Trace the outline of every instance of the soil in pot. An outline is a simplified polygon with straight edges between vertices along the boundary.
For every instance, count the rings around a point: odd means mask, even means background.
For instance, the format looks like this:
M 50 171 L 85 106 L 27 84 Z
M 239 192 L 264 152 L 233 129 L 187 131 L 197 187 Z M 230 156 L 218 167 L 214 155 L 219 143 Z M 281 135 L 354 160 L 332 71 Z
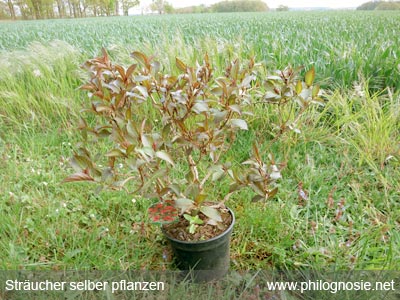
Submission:
M 204 222 L 203 224 L 198 226 L 194 234 L 188 233 L 189 221 L 182 216 L 180 217 L 178 221 L 170 224 L 164 224 L 163 229 L 164 233 L 170 237 L 178 240 L 191 242 L 208 240 L 213 238 L 223 233 L 228 229 L 232 222 L 232 216 L 227 209 L 220 209 L 220 213 L 222 221 L 215 225 L 209 224 L 209 218 L 200 212 L 199 215 L 200 219 Z

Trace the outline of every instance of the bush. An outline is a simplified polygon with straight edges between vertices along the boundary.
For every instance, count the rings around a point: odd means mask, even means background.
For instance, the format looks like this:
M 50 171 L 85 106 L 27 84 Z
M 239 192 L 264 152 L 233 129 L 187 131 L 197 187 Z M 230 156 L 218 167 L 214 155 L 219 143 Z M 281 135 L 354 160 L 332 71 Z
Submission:
M 399 10 L 400 8 L 400 2 L 379 2 L 379 3 L 375 9 L 376 10 Z
M 267 4 L 262 1 L 257 0 L 249 1 L 242 0 L 239 0 L 235 1 L 225 1 L 219 2 L 215 4 L 210 8 L 214 12 L 259 12 L 268 11 L 269 8 L 268 8 Z
M 279 5 L 276 10 L 277 11 L 289 11 L 289 7 L 284 5 Z
M 373 10 L 377 7 L 378 3 L 379 2 L 374 2 L 371 1 L 364 3 L 358 7 L 357 6 L 357 10 Z
M 399 10 L 400 8 L 400 1 L 392 1 L 388 2 L 380 1 L 370 1 L 365 3 L 364 3 L 358 7 L 357 6 L 357 10 Z
M 175 12 L 176 13 L 186 14 L 195 13 L 205 13 L 209 12 L 209 8 L 202 4 L 203 5 L 195 6 L 190 6 L 176 9 Z

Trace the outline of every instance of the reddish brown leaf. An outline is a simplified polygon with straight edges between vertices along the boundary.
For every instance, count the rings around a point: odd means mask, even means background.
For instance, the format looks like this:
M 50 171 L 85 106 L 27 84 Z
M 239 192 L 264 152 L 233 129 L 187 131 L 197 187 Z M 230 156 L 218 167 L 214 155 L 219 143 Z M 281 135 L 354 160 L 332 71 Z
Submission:
M 148 66 L 149 62 L 147 56 L 140 52 L 136 51 L 132 53 L 131 56 L 139 62 L 146 66 Z
M 137 66 L 136 64 L 133 64 L 127 69 L 126 74 L 126 78 L 129 78 L 132 74 L 134 70 L 135 70 Z
M 80 86 L 80 89 L 83 90 L 87 90 L 91 91 L 91 90 L 95 89 L 95 86 L 91 84 L 88 84 Z
M 89 175 L 83 172 L 77 172 L 64 179 L 63 182 L 71 182 L 88 181 L 94 181 L 94 178 L 93 178 Z
M 124 81 L 126 80 L 126 75 L 125 71 L 123 67 L 119 65 L 115 65 L 115 68 L 121 76 Z
M 187 67 L 185 63 L 183 63 L 180 59 L 176 58 L 176 64 L 179 70 L 183 72 L 186 72 Z

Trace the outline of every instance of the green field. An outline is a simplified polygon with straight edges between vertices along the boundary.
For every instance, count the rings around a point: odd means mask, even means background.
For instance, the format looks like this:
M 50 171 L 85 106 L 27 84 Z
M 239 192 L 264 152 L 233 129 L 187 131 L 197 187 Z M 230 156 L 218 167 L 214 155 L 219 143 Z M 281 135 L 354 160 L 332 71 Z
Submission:
M 96 195 L 91 184 L 60 184 L 71 172 L 68 160 L 80 139 L 74 128 L 83 104 L 87 101 L 85 93 L 77 89 L 88 77 L 78 65 L 101 53 L 101 47 L 106 47 L 114 61 L 126 65 L 133 62 L 128 54 L 137 50 L 156 56 L 166 70 L 175 71 L 175 56 L 192 65 L 207 52 L 217 70 L 236 57 L 245 60 L 252 56 L 266 64 L 271 72 L 289 65 L 316 69 L 316 80 L 325 90 L 325 105 L 312 108 L 304 115 L 300 134 L 289 132 L 271 149 L 278 160 L 287 163 L 277 197 L 266 203 L 251 203 L 251 195 L 244 193 L 235 196 L 227 203 L 236 213 L 237 222 L 232 239 L 231 251 L 232 269 L 243 270 L 266 269 L 383 269 L 400 270 L 400 37 L 400 14 L 392 12 L 301 12 L 253 14 L 218 14 L 123 17 L 0 23 L 0 269 L 115 269 L 172 269 L 170 250 L 157 227 L 146 222 L 147 201 L 121 193 L 102 192 Z M 252 121 L 258 128 L 257 139 L 267 141 L 272 138 L 271 125 L 263 122 L 274 110 L 266 108 L 258 112 Z M 233 160 L 243 161 L 250 151 L 251 134 L 242 134 L 232 151 Z M 298 186 L 300 182 L 309 195 L 307 201 L 299 201 Z
M 301 12 L 279 13 L 246 13 L 234 17 L 229 14 L 202 14 L 189 16 L 185 15 L 144 16 L 113 18 L 100 18 L 73 20 L 58 20 L 30 21 L 14 23 L 2 23 L 0 27 L 0 50 L 8 50 L 25 49 L 32 42 L 48 43 L 55 40 L 62 40 L 73 46 L 83 54 L 93 56 L 98 54 L 101 47 L 114 48 L 123 48 L 125 52 L 134 49 L 148 49 L 159 57 L 174 56 L 196 58 L 206 50 L 218 56 L 219 61 L 239 56 L 255 55 L 272 67 L 282 68 L 289 64 L 295 65 L 304 64 L 315 64 L 320 78 L 326 85 L 337 84 L 348 87 L 361 77 L 370 79 L 370 87 L 383 88 L 387 86 L 400 88 L 399 50 L 400 38 L 397 30 L 400 20 L 400 16 L 395 12 L 370 12 L 350 11 L 348 12 L 310 12 L 305 14 Z

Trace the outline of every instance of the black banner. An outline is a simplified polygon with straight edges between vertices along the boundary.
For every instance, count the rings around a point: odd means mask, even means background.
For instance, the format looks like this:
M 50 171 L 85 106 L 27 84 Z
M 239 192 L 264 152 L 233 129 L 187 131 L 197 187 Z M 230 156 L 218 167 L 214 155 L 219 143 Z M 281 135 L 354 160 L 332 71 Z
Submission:
M 235 299 L 256 300 L 260 299 L 275 300 L 320 299 L 360 300 L 379 299 L 400 300 L 400 271 L 350 271 L 330 272 L 308 271 L 231 271 L 219 281 L 206 281 L 208 271 L 176 272 L 144 271 L 29 271 L 0 271 L 0 300 L 51 299 L 63 299 L 67 300 L 78 299 L 193 299 Z

